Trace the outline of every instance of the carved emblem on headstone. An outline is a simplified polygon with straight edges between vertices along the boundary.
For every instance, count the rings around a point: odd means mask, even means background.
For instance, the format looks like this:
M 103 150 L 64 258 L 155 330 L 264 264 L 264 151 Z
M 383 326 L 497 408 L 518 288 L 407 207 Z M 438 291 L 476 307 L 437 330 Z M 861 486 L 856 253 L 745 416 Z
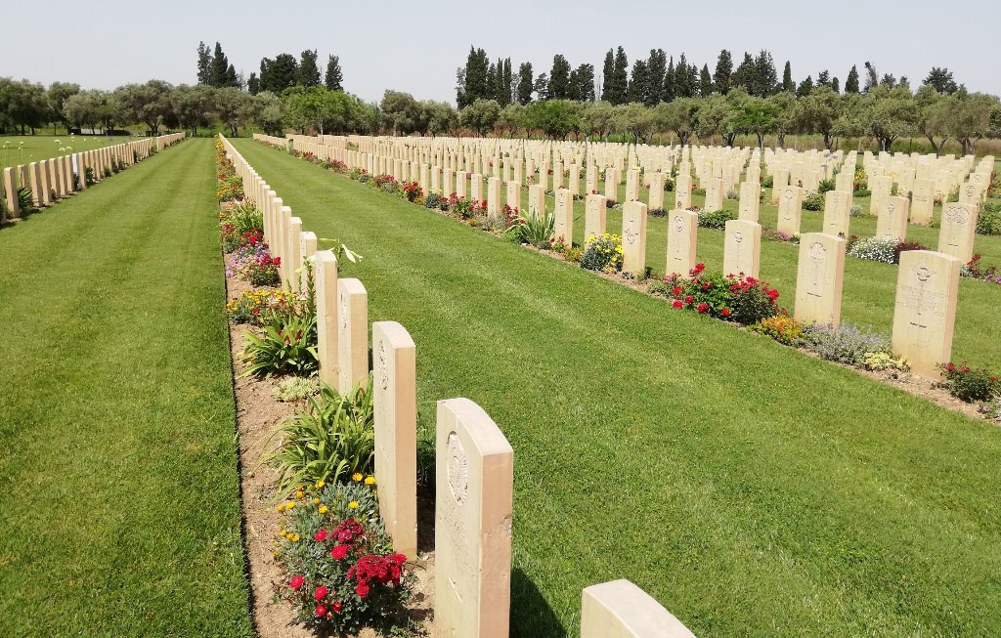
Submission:
M 466 453 L 458 436 L 454 431 L 448 435 L 447 444 L 447 477 L 452 495 L 456 501 L 461 504 L 464 500 L 467 494 L 469 479 L 468 459 Z

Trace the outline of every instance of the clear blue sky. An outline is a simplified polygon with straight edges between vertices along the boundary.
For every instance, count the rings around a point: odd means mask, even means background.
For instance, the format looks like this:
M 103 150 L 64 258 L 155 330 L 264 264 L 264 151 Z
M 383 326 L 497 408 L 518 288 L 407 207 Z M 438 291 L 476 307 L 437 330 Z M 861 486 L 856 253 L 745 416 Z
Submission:
M 317 48 L 322 64 L 330 53 L 341 56 L 345 89 L 367 100 L 378 100 L 386 88 L 409 92 L 419 99 L 454 100 L 455 69 L 464 63 L 470 44 L 484 48 L 491 58 L 511 57 L 515 72 L 520 61 L 532 61 L 536 73 L 549 70 L 554 53 L 564 53 L 572 64 L 593 63 L 599 75 L 605 51 L 621 44 L 632 62 L 657 47 L 676 57 L 684 51 L 689 61 L 714 67 L 720 48 L 730 49 L 737 64 L 745 51 L 771 50 L 780 76 L 784 62 L 790 60 L 795 81 L 828 68 L 843 84 L 851 65 L 872 61 L 880 74 L 907 75 L 915 89 L 932 66 L 947 66 L 970 90 L 1001 94 L 1001 74 L 997 70 L 1001 21 L 1001 0 L 843 0 L 808 2 L 802 0 L 659 2 L 577 0 L 573 2 L 400 2 L 393 0 L 350 2 L 304 0 L 219 2 L 201 1 L 98 0 L 91 3 L 49 0 L 43 3 L 5 2 L 0 29 L 0 75 L 42 82 L 73 81 L 87 88 L 111 88 L 156 77 L 175 84 L 195 82 L 195 50 L 200 39 L 212 45 L 218 40 L 235 68 L 246 76 L 259 69 L 260 57 Z

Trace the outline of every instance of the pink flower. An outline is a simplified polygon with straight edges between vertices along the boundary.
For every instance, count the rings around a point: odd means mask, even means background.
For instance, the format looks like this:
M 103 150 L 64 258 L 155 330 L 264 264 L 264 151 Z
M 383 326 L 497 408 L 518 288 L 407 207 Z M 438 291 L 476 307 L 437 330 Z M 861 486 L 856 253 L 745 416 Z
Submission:
M 294 590 L 300 589 L 303 584 L 304 579 L 301 575 L 293 576 L 289 582 L 290 587 Z
M 315 541 L 320 542 L 326 540 L 327 536 L 327 532 L 325 529 L 321 529 L 315 534 L 314 539 Z
M 317 587 L 314 592 L 314 596 L 315 600 L 319 601 L 327 595 L 328 591 L 327 587 L 320 585 L 322 586 Z

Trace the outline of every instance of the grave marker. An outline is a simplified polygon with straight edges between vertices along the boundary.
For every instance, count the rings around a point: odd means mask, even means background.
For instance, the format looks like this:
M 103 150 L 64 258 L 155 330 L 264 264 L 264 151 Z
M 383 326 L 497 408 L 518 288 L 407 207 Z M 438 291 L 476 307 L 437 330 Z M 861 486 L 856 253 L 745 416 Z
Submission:
M 846 240 L 838 236 L 822 233 L 806 233 L 800 239 L 799 257 L 797 273 L 795 312 L 794 317 L 802 323 L 812 323 L 827 324 L 837 327 L 840 322 L 840 315 Z
M 359 279 L 338 279 L 338 301 L 337 306 L 339 361 L 338 391 L 342 394 L 349 393 L 357 384 L 363 387 L 367 384 L 368 372 L 368 322 L 367 292 Z
M 640 279 L 645 273 L 645 250 L 647 226 L 647 206 L 640 201 L 627 202 L 623 205 L 622 222 L 623 273 Z
M 696 253 L 698 221 L 698 214 L 691 211 L 675 210 L 668 215 L 667 257 L 665 273 L 678 273 L 684 277 L 688 277 L 690 272 L 695 266 L 697 262 Z
M 906 251 L 901 253 L 898 274 L 894 315 L 892 343 L 893 350 L 908 361 L 913 371 L 926 377 L 937 378 L 939 374 L 937 364 L 950 362 L 955 319 L 960 269 L 963 263 L 961 259 L 941 252 L 929 251 Z
M 761 226 L 757 222 L 741 219 L 727 221 L 725 225 L 725 234 L 723 268 L 723 275 L 738 275 L 742 273 L 748 277 L 758 278 L 760 267 Z

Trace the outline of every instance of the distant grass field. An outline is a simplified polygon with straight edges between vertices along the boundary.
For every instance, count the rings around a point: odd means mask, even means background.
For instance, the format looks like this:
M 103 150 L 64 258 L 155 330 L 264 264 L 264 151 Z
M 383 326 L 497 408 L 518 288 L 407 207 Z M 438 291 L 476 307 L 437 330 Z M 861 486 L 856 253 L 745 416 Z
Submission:
M 194 139 L 172 148 L 0 232 L 0 322 L 5 327 L 0 349 L 0 483 L 0 636 L 252 636 L 240 530 L 240 505 L 227 322 L 221 310 L 226 298 L 218 239 L 212 142 Z
M 342 276 L 359 277 L 369 292 L 370 321 L 399 320 L 417 343 L 419 408 L 423 421 L 433 421 L 435 400 L 465 395 L 483 406 L 509 438 L 515 451 L 512 635 L 525 638 L 579 636 L 580 591 L 586 585 L 626 577 L 645 589 L 700 636 L 986 636 L 1001 633 L 1001 489 L 997 481 L 1001 429 L 959 415 L 838 366 L 801 355 L 774 342 L 693 313 L 672 311 L 667 304 L 507 242 L 246 139 L 232 142 L 327 248 L 338 238 L 365 257 L 358 264 L 342 263 Z
M 129 137 L 82 136 L 71 136 L 65 135 L 57 136 L 45 135 L 27 136 L 9 135 L 0 137 L 0 170 L 6 167 L 29 163 L 73 153 L 101 148 L 143 138 Z

